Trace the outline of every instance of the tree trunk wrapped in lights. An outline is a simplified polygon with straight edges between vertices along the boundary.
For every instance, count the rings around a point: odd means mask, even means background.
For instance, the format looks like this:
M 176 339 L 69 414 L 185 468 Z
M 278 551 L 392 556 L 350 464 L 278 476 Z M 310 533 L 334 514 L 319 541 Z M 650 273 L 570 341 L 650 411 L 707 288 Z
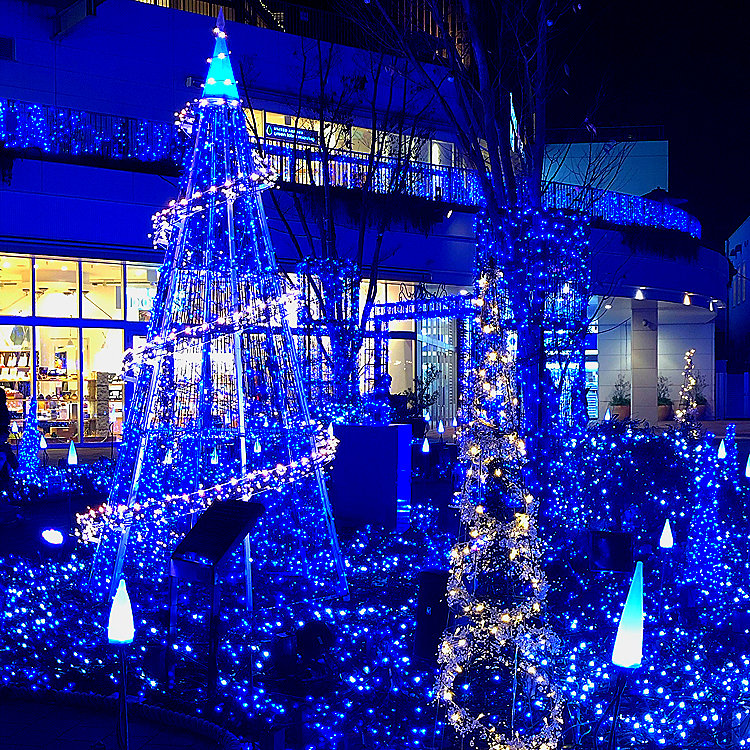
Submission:
M 252 539 L 245 539 L 244 559 L 247 601 L 263 607 L 346 592 L 343 567 L 321 465 L 332 457 L 336 442 L 311 420 L 288 318 L 289 295 L 279 274 L 260 194 L 274 178 L 252 149 L 239 98 L 220 15 L 214 50 L 203 93 L 194 114 L 187 109 L 181 116 L 183 131 L 190 134 L 178 199 L 154 217 L 154 245 L 165 253 L 147 344 L 125 363 L 135 378 L 135 391 L 108 505 L 100 513 L 90 512 L 81 532 L 85 538 L 98 541 L 96 581 L 114 591 L 122 573 L 157 584 L 166 576 L 168 555 L 189 527 L 189 519 L 212 503 L 231 497 L 246 500 L 256 494 L 267 510 Z M 251 586 L 251 573 L 260 573 Z
M 302 363 L 308 400 L 315 410 L 330 419 L 355 414 L 360 398 L 358 357 L 364 337 L 359 317 L 361 275 L 354 264 L 348 260 L 306 258 L 297 266 L 300 289 L 298 311 L 298 327 L 304 336 L 299 345 L 303 351 Z

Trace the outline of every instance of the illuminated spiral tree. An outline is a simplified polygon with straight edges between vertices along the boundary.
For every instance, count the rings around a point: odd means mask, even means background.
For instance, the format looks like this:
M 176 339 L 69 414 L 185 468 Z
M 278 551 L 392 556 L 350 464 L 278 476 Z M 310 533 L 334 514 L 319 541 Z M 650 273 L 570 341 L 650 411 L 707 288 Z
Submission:
M 189 519 L 217 500 L 258 496 L 266 510 L 256 534 L 245 540 L 244 561 L 247 600 L 263 607 L 345 592 L 344 572 L 321 465 L 331 458 L 336 442 L 311 420 L 287 313 L 289 298 L 278 270 L 260 194 L 274 179 L 252 148 L 229 55 L 222 14 L 214 30 L 215 46 L 201 100 L 181 113 L 179 126 L 188 137 L 184 171 L 177 199 L 154 217 L 154 245 L 165 253 L 147 344 L 125 363 L 137 380 L 108 505 L 100 513 L 92 512 L 82 526 L 84 539 L 98 541 L 95 581 L 113 590 L 122 574 L 157 584 L 166 575 L 168 554 L 190 527 Z
M 477 307 L 473 381 L 465 385 L 465 409 L 462 432 L 462 457 L 468 466 L 461 496 L 461 518 L 467 534 L 452 548 L 447 600 L 455 618 L 438 649 L 440 672 L 436 688 L 438 700 L 446 705 L 449 721 L 461 736 L 494 750 L 512 747 L 545 750 L 555 747 L 561 735 L 563 706 L 561 692 L 552 675 L 552 662 L 560 642 L 544 619 L 545 601 L 549 587 L 542 563 L 543 546 L 538 534 L 538 501 L 530 487 L 529 457 L 524 435 L 526 428 L 525 409 L 536 408 L 541 394 L 524 390 L 524 369 L 546 368 L 544 321 L 552 306 L 561 313 L 565 296 L 579 279 L 562 279 L 551 270 L 546 283 L 537 278 L 538 263 L 530 257 L 523 290 L 513 289 L 514 279 L 498 262 L 499 250 L 490 248 L 480 261 L 475 303 Z M 564 223 L 552 216 L 536 217 L 533 211 L 525 211 L 517 218 L 536 239 L 528 246 L 541 256 L 540 247 L 562 249 L 554 230 Z M 536 362 L 519 362 L 519 328 L 535 329 L 538 343 Z M 575 411 L 574 401 L 568 396 L 570 419 L 560 419 L 561 403 L 546 402 L 547 410 L 557 406 L 549 425 L 572 424 Z M 528 379 L 529 388 L 546 388 L 537 377 Z M 511 292 L 516 300 L 526 300 L 523 312 L 511 301 Z M 582 236 L 574 231 L 571 242 L 582 241 Z

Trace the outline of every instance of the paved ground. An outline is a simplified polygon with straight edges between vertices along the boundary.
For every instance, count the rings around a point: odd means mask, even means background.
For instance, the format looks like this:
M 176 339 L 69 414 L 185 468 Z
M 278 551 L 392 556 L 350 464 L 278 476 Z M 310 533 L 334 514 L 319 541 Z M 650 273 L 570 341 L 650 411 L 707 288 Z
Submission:
M 70 706 L 45 704 L 7 698 L 3 696 L 0 707 L 0 749 L 5 750 L 116 750 L 115 729 L 115 716 L 98 707 Z M 130 718 L 129 723 L 129 750 L 208 750 L 219 747 L 215 742 L 188 732 L 166 727 L 137 718 Z

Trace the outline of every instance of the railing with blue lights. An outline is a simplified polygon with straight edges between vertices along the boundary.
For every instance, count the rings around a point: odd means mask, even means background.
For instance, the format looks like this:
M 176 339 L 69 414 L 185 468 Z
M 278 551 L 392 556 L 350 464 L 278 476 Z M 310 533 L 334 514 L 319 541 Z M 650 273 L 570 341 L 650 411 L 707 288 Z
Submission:
M 698 240 L 701 236 L 701 226 L 699 221 L 684 210 L 666 203 L 636 196 L 593 188 L 552 182 L 546 186 L 544 199 L 548 208 L 578 211 L 616 226 L 638 226 L 678 231 L 688 234 Z
M 39 152 L 63 159 L 96 159 L 137 162 L 149 164 L 179 161 L 179 145 L 175 139 L 175 128 L 169 123 L 82 111 L 58 106 L 0 98 L 0 147 L 21 152 Z M 580 211 L 614 226 L 638 226 L 679 231 L 696 238 L 701 236 L 700 222 L 688 213 L 671 205 L 635 196 L 553 182 L 546 186 L 544 200 L 548 208 Z M 463 206 L 477 206 L 481 197 L 479 180 L 474 170 L 411 161 L 404 169 L 401 192 L 412 196 Z M 314 145 L 294 143 L 276 139 L 263 140 L 264 149 L 283 182 L 308 185 L 320 181 L 322 169 L 321 154 Z M 361 188 L 368 171 L 368 154 L 333 149 L 329 167 L 332 185 L 345 188 Z M 386 191 L 399 161 L 379 156 L 373 179 L 375 190 Z

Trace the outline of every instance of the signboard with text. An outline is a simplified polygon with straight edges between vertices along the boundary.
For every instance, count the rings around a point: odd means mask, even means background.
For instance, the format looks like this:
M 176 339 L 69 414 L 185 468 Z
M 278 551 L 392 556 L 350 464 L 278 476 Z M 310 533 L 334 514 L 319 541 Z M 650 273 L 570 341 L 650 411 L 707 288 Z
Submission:
M 265 134 L 267 138 L 279 139 L 314 145 L 317 143 L 317 133 L 313 130 L 300 128 L 296 128 L 292 126 L 267 123 L 265 130 Z

